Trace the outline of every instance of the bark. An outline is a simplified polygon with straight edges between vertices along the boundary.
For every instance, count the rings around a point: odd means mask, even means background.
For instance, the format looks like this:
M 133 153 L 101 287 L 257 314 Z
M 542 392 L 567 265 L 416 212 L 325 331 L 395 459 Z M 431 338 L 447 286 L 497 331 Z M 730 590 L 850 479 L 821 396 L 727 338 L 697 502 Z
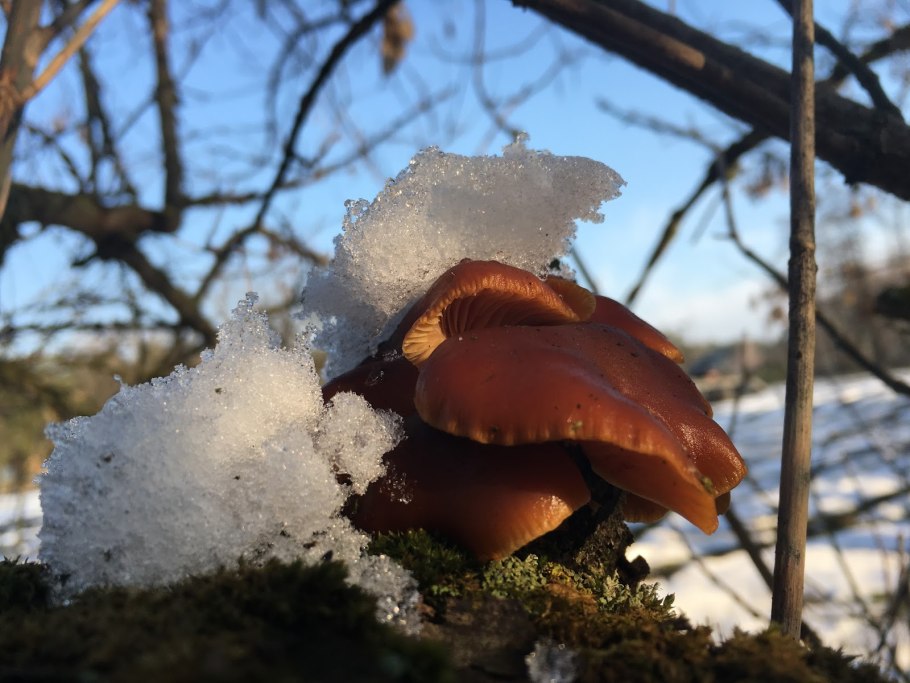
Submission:
M 789 119 L 790 91 L 787 72 L 690 26 L 637 0 L 611 0 L 608 4 L 591 0 L 513 0 L 513 4 L 533 9 L 552 21 L 625 58 L 762 132 L 786 140 L 790 140 Z M 906 200 L 910 199 L 910 129 L 900 118 L 886 112 L 869 108 L 839 95 L 832 89 L 820 88 L 816 94 L 817 155 L 842 173 L 847 183 L 865 183 L 875 186 Z
M 793 4 L 793 64 L 791 124 L 790 195 L 791 219 L 789 279 L 789 328 L 787 378 L 781 468 L 780 496 L 771 619 L 780 625 L 782 632 L 796 639 L 800 636 L 802 617 L 811 461 L 815 343 L 815 293 L 816 289 L 814 157 L 815 147 L 814 29 L 812 0 L 795 0 Z

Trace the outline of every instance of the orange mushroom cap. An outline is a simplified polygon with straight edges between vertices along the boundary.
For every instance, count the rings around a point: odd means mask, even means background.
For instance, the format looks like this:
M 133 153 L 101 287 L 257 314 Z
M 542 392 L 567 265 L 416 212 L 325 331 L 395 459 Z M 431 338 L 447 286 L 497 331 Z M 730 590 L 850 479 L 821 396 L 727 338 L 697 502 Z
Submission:
M 664 334 L 636 315 L 624 305 L 608 297 L 597 295 L 595 309 L 590 317 L 591 322 L 606 324 L 624 331 L 649 348 L 665 356 L 676 363 L 684 363 L 684 355 Z
M 589 323 L 546 326 L 485 328 L 443 341 L 422 365 L 415 392 L 415 405 L 422 419 L 439 429 L 485 443 L 520 444 L 570 439 L 581 442 L 594 470 L 607 481 L 657 504 L 676 511 L 710 534 L 718 526 L 714 497 L 731 489 L 746 473 L 741 458 L 723 432 L 708 416 L 710 408 L 689 378 L 674 362 L 645 346 L 624 331 L 603 324 Z
M 593 306 L 584 303 L 584 298 L 593 299 L 593 295 L 576 285 L 572 288 L 561 284 L 557 288 L 569 293 L 569 301 L 565 301 L 561 293 L 528 271 L 493 261 L 472 261 L 466 259 L 444 273 L 405 317 L 402 326 L 413 320 L 402 342 L 402 352 L 415 365 L 420 366 L 444 339 L 482 328 L 517 325 L 551 325 L 575 322 L 585 319 L 578 311 L 593 311 Z
M 483 445 L 430 428 L 416 417 L 413 399 L 418 371 L 409 361 L 401 357 L 390 359 L 370 359 L 322 387 L 325 401 L 342 391 L 349 391 L 362 395 L 374 408 L 391 410 L 410 418 L 405 420 L 405 439 L 385 457 L 389 473 L 372 483 L 358 502 L 354 522 L 367 532 L 383 532 L 422 528 L 438 531 L 465 546 L 481 559 L 499 559 L 553 529 L 591 498 L 587 486 L 567 452 L 558 443 L 514 449 Z
M 340 392 L 347 391 L 361 395 L 375 409 L 393 411 L 405 417 L 415 412 L 413 397 L 418 374 L 417 368 L 403 357 L 389 359 L 369 359 L 347 372 L 333 379 L 322 387 L 323 400 L 327 401 Z
M 367 532 L 382 532 L 424 528 L 437 531 L 460 543 L 482 560 L 503 558 L 538 537 L 554 529 L 575 511 L 590 500 L 590 493 L 571 457 L 558 443 L 542 444 L 524 448 L 489 446 L 434 430 L 413 416 L 405 421 L 406 439 L 386 457 L 388 474 L 372 484 L 358 502 L 353 517 L 354 523 Z

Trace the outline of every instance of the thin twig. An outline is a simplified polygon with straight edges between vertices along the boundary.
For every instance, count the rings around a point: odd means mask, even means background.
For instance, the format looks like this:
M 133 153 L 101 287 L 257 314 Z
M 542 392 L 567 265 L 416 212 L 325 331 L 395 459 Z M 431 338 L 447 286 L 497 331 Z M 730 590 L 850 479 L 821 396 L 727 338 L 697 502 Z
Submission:
M 815 319 L 817 323 L 840 350 L 858 365 L 881 381 L 892 390 L 902 395 L 910 396 L 910 386 L 864 355 L 823 311 L 816 308 L 815 313 Z M 785 291 L 789 289 L 789 279 L 744 243 L 733 225 L 728 231 L 728 237 L 746 258 L 750 260 L 758 266 Z
M 845 70 L 852 74 L 866 91 L 875 106 L 882 111 L 903 120 L 902 112 L 888 97 L 882 88 L 877 75 L 859 58 L 822 26 L 815 22 L 814 28 L 818 43 L 826 48 L 834 55 Z M 778 4 L 792 17 L 793 13 L 793 5 L 792 0 L 777 0 Z
M 815 155 L 814 23 L 812 0 L 795 0 L 793 7 L 793 62 L 791 80 L 790 136 L 791 142 L 791 209 L 789 319 L 788 358 L 781 473 L 780 497 L 771 618 L 780 625 L 782 632 L 795 639 L 799 638 L 802 619 L 811 456 L 815 343 L 815 299 L 816 277 L 814 221 L 815 217 L 814 169 Z
M 675 236 L 682 221 L 692 207 L 705 192 L 717 181 L 727 182 L 730 169 L 734 168 L 739 158 L 767 139 L 764 133 L 752 130 L 718 153 L 708 168 L 700 184 L 690 196 L 670 217 L 648 261 L 639 278 L 626 297 L 626 304 L 630 305 L 637 297 L 653 269 Z
M 334 46 L 325 62 L 321 66 L 310 86 L 301 98 L 295 118 L 285 143 L 282 161 L 269 188 L 266 192 L 263 201 L 253 222 L 254 226 L 261 224 L 277 192 L 283 184 L 288 170 L 295 156 L 294 151 L 298 135 L 312 108 L 318 94 L 338 63 L 350 48 L 377 23 L 398 0 L 378 0 L 374 8 L 351 26 L 347 33 Z
M 148 18 L 153 38 L 156 74 L 155 99 L 158 108 L 162 151 L 164 160 L 165 182 L 164 213 L 173 224 L 178 225 L 183 204 L 183 182 L 184 166 L 180 151 L 180 144 L 178 136 L 178 122 L 175 110 L 178 102 L 177 87 L 172 76 L 169 61 L 169 49 L 168 45 L 169 29 L 166 0 L 151 0 L 148 10 Z
M 19 93 L 19 102 L 20 106 L 32 98 L 45 87 L 49 84 L 70 58 L 80 49 L 97 26 L 119 2 L 119 0 L 104 0 L 91 16 L 83 23 L 66 44 L 48 64 L 39 76 L 27 87 Z

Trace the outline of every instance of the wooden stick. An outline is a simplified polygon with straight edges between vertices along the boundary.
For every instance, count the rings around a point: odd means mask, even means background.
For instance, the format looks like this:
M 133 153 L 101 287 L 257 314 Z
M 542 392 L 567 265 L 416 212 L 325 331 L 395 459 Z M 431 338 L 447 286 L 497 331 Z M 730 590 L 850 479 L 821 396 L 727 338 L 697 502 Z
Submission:
M 814 176 L 815 143 L 814 68 L 813 53 L 814 39 L 813 0 L 794 0 L 793 5 L 793 64 L 791 80 L 790 133 L 791 144 L 790 179 L 791 225 L 789 275 L 789 326 L 787 378 L 777 539 L 771 617 L 786 635 L 799 639 L 802 615 L 811 455 L 815 335 L 815 288 L 816 276 L 814 222 L 815 207 Z

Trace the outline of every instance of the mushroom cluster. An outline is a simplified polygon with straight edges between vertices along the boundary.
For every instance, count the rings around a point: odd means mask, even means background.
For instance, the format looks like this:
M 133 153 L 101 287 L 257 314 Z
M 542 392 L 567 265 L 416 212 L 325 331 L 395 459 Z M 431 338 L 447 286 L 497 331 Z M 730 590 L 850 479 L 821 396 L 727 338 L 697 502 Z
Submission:
M 553 276 L 541 279 L 529 272 L 494 261 L 463 261 L 444 273 L 409 311 L 377 353 L 323 387 L 326 401 L 340 391 L 358 392 L 375 408 L 395 411 L 404 417 L 405 439 L 386 456 L 387 471 L 358 501 L 352 517 L 357 525 L 370 532 L 426 528 L 453 538 L 483 560 L 501 558 L 551 530 L 590 500 L 591 493 L 571 451 L 581 451 L 595 474 L 625 492 L 622 515 L 629 521 L 654 521 L 671 509 L 708 534 L 714 531 L 729 502 L 729 492 L 746 475 L 744 462 L 726 434 L 711 418 L 711 407 L 679 366 L 683 355 L 665 336 L 616 301 L 592 293 L 569 280 Z

